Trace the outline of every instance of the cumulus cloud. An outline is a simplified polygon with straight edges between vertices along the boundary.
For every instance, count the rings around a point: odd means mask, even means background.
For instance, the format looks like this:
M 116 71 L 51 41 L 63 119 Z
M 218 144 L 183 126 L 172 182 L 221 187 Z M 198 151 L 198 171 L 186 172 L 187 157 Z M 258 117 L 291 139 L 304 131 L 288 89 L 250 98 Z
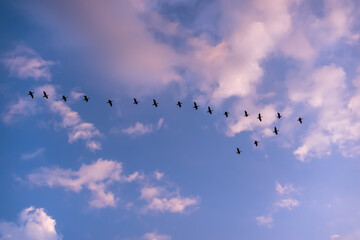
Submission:
M 9 69 L 11 75 L 23 79 L 32 78 L 36 80 L 45 80 L 50 81 L 51 79 L 50 67 L 54 64 L 54 62 L 45 60 L 40 57 L 38 53 L 31 49 L 25 46 L 19 45 L 12 51 L 5 53 L 1 60 L 5 66 Z
M 276 190 L 278 194 L 282 195 L 286 195 L 290 194 L 294 192 L 297 192 L 297 189 L 292 186 L 294 185 L 290 184 L 286 184 L 282 186 L 280 183 L 276 182 Z
M 31 206 L 31 207 L 24 209 L 20 214 L 17 222 L 0 222 L 0 239 L 10 239 L 33 240 L 60 240 L 62 239 L 61 235 L 57 232 L 55 228 L 56 222 L 53 218 L 48 215 L 43 208 L 35 208 Z
M 89 203 L 92 206 L 97 208 L 112 207 L 116 206 L 118 198 L 116 198 L 112 192 L 108 190 L 110 185 L 115 182 L 131 182 L 137 179 L 140 175 L 136 172 L 129 176 L 124 176 L 123 173 L 122 164 L 118 162 L 110 160 L 105 160 L 100 158 L 95 162 L 89 165 L 83 164 L 77 172 L 69 169 L 63 169 L 58 167 L 50 168 L 41 168 L 35 172 L 28 175 L 28 179 L 31 183 L 42 186 L 55 187 L 62 187 L 70 191 L 79 192 L 84 188 L 88 189 L 92 193 L 92 197 Z
M 159 234 L 156 232 L 150 232 L 152 233 L 147 233 L 141 238 L 144 240 L 169 240 L 173 239 L 171 237 L 167 235 Z
M 283 199 L 276 203 L 276 207 L 277 206 L 281 208 L 286 208 L 290 210 L 292 210 L 292 209 L 300 204 L 298 200 L 287 198 L 289 199 Z
M 263 226 L 267 226 L 265 227 L 271 228 L 273 225 L 273 218 L 270 216 L 260 216 L 256 217 L 256 219 L 258 223 L 258 225 Z
M 164 174 L 158 171 L 155 171 L 154 173 L 154 177 L 158 180 L 163 179 L 161 178 L 165 175 Z

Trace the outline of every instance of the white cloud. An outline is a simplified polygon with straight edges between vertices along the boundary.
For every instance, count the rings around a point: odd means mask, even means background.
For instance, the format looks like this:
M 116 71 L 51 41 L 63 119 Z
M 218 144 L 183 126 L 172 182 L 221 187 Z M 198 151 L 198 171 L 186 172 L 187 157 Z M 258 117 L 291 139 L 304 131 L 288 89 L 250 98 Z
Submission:
M 153 132 L 154 130 L 154 125 L 152 124 L 145 124 L 138 122 L 136 122 L 135 125 L 129 127 L 121 130 L 122 132 L 131 136 L 137 136 L 142 135 Z M 162 119 L 161 117 L 156 125 L 156 130 L 159 130 L 162 126 L 164 121 L 163 117 Z
M 33 115 L 38 112 L 36 105 L 33 101 L 20 97 L 16 103 L 11 104 L 7 107 L 7 111 L 3 114 L 3 120 L 6 124 L 10 124 L 17 120 L 18 116 L 28 116 Z
M 37 171 L 28 175 L 29 181 L 37 185 L 43 185 L 51 187 L 63 187 L 68 190 L 76 192 L 80 192 L 83 188 L 87 188 L 92 193 L 92 197 L 90 201 L 90 205 L 97 208 L 110 207 L 115 207 L 118 199 L 114 195 L 108 188 L 113 182 L 130 182 L 136 180 L 140 175 L 136 172 L 128 177 L 122 175 L 123 170 L 122 168 L 122 164 L 118 162 L 110 160 L 104 160 L 100 158 L 95 162 L 89 165 L 83 164 L 77 172 L 69 169 L 62 169 L 57 167 L 53 168 L 41 168 Z
M 19 217 L 18 222 L 0 222 L 0 239 L 38 240 L 60 240 L 63 238 L 56 231 L 55 227 L 56 221 L 48 215 L 43 208 L 39 208 L 29 207 L 22 211 Z
M 11 75 L 15 76 L 22 79 L 33 78 L 36 80 L 43 79 L 49 81 L 51 80 L 50 66 L 51 66 L 55 63 L 51 61 L 47 61 L 43 59 L 33 50 L 24 46 L 19 45 L 13 51 L 5 53 L 2 59 L 2 61 L 9 70 Z
M 265 227 L 271 228 L 273 225 L 273 218 L 270 216 L 260 216 L 256 217 L 256 219 L 258 223 L 258 225 L 263 226 L 267 226 Z
M 101 143 L 93 138 L 101 136 L 100 132 L 92 123 L 84 122 L 79 115 L 78 112 L 73 111 L 70 107 L 60 100 L 58 102 L 56 99 L 57 94 L 54 85 L 45 85 L 40 87 L 36 88 L 36 92 L 46 91 L 50 98 L 45 101 L 49 107 L 50 111 L 57 114 L 61 117 L 62 121 L 60 126 L 68 130 L 68 140 L 70 144 L 79 140 L 84 140 L 88 148 L 93 151 L 101 149 Z
M 70 95 L 73 99 L 77 100 L 86 94 L 84 93 L 75 91 L 71 91 Z
M 199 201 L 198 198 L 185 197 L 181 197 L 179 193 L 175 192 L 169 192 L 165 189 L 161 187 L 152 187 L 144 186 L 141 190 L 141 194 L 140 198 L 146 200 L 148 204 L 145 209 L 146 210 L 164 212 L 181 213 L 185 211 L 189 207 L 193 205 L 197 205 Z
M 297 189 L 294 188 L 292 184 L 286 184 L 282 186 L 280 183 L 276 182 L 276 190 L 278 194 L 282 195 L 286 195 L 290 194 L 294 192 L 297 192 Z
M 156 232 L 150 232 L 152 233 L 147 233 L 141 238 L 144 240 L 169 240 L 173 239 L 171 237 L 167 235 L 163 235 L 159 234 Z
M 154 177 L 158 180 L 163 179 L 161 178 L 165 175 L 164 174 L 158 171 L 155 171 L 154 173 Z
M 22 154 L 21 157 L 22 160 L 27 160 L 35 158 L 41 155 L 45 150 L 45 148 L 39 148 L 34 151 L 34 152 Z
M 299 205 L 300 203 L 300 202 L 294 199 L 287 198 L 289 199 L 283 199 L 276 203 L 276 207 L 277 206 L 281 208 L 287 208 L 289 210 L 293 210 L 291 209 Z
M 360 239 L 360 230 L 354 230 L 354 231 L 347 234 L 341 234 L 343 235 L 335 234 L 331 235 L 330 238 L 332 240 L 356 240 Z

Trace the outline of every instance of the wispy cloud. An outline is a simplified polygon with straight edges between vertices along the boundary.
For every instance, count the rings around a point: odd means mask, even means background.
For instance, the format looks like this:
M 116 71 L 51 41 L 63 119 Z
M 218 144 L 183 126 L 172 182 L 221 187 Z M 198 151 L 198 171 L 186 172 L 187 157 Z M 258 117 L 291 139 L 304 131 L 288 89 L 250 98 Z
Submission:
M 32 240 L 36 239 L 51 240 L 61 240 L 62 236 L 57 232 L 55 228 L 56 222 L 53 218 L 48 215 L 43 208 L 35 208 L 31 206 L 31 207 L 24 209 L 20 214 L 17 222 L 0 222 L 0 236 L 3 239 L 13 239 Z
M 54 64 L 54 62 L 46 60 L 40 57 L 38 53 L 31 49 L 22 45 L 18 45 L 13 51 L 8 52 L 4 54 L 1 60 L 9 70 L 11 75 L 23 79 L 32 78 L 36 80 L 41 80 L 41 79 L 45 80 L 50 81 L 51 79 L 50 67 Z
M 138 122 L 134 124 L 134 125 L 127 128 L 121 130 L 122 132 L 131 136 L 138 136 L 153 132 L 155 129 L 158 130 L 162 127 L 164 121 L 163 117 L 162 119 L 161 117 L 156 125 L 156 127 L 152 124 L 145 124 Z
M 34 151 L 34 152 L 22 154 L 21 157 L 22 160 L 27 160 L 35 158 L 43 154 L 45 150 L 45 148 L 39 148 Z
M 57 167 L 51 168 L 41 168 L 35 172 L 28 175 L 28 178 L 31 183 L 38 185 L 43 185 L 51 187 L 62 187 L 68 190 L 76 192 L 80 192 L 83 188 L 87 188 L 92 193 L 92 197 L 89 203 L 92 206 L 97 208 L 112 207 L 116 206 L 118 200 L 111 191 L 108 190 L 109 185 L 115 182 L 130 182 L 135 180 L 140 176 L 136 172 L 129 176 L 124 176 L 123 173 L 122 164 L 118 162 L 110 160 L 105 160 L 100 158 L 95 162 L 89 165 L 83 164 L 77 172 L 69 169 L 62 169 Z
M 259 216 L 257 217 L 256 218 L 256 219 L 259 225 L 261 226 L 265 226 L 269 228 L 271 228 L 273 225 L 273 218 L 270 216 Z
M 151 233 L 146 233 L 142 238 L 142 240 L 171 240 L 172 238 L 170 236 L 162 234 L 158 234 L 157 232 L 149 232 Z
M 3 114 L 3 121 L 7 124 L 11 124 L 17 121 L 19 117 L 24 116 L 28 116 L 33 115 L 38 112 L 38 108 L 34 102 L 26 100 L 25 98 L 21 97 L 20 97 L 16 103 L 13 103 L 7 106 L 7 110 Z

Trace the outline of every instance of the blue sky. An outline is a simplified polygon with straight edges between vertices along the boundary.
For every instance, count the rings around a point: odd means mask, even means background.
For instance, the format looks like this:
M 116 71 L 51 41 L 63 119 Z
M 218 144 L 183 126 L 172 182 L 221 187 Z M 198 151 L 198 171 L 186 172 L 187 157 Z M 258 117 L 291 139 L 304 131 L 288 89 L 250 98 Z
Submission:
M 0 141 L 0 239 L 122 239 L 126 240 L 239 239 L 301 239 L 360 240 L 360 193 L 359 189 L 360 115 L 359 21 L 360 9 L 356 1 L 335 1 L 277 0 L 269 2 L 260 1 L 198 1 L 182 0 L 82 1 L 1 1 L 0 6 L 0 98 L 1 102 Z M 158 109 L 151 105 L 153 97 L 160 103 Z M 200 105 L 199 110 L 192 109 L 194 100 Z M 210 105 L 215 112 L 211 115 L 205 112 Z M 42 91 L 49 93 L 49 99 L 42 98 Z M 277 136 L 272 132 L 275 125 L 280 131 Z M 35 94 L 34 100 L 27 95 L 30 90 Z M 135 96 L 140 101 L 137 106 L 132 103 Z M 109 98 L 113 100 L 113 108 L 106 103 Z M 67 103 L 61 100 L 62 95 L 69 97 Z M 89 96 L 89 102 L 83 102 L 83 95 Z M 177 100 L 183 103 L 182 109 L 176 106 Z M 282 119 L 276 119 L 276 112 L 282 113 Z M 258 113 L 262 113 L 263 121 L 256 119 Z M 259 147 L 254 147 L 253 140 L 259 140 Z M 223 115 L 226 110 L 230 113 L 228 119 Z M 303 125 L 296 120 L 303 116 Z M 244 110 L 251 115 L 245 119 Z M 237 147 L 243 152 L 236 154 Z

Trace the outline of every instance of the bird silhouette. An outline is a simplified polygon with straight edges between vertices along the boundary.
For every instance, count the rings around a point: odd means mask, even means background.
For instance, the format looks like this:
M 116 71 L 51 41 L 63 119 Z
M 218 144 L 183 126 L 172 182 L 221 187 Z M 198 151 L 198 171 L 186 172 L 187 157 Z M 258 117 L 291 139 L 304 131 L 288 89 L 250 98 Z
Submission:
M 273 133 L 275 133 L 277 136 L 279 131 L 276 127 L 275 125 Z
M 63 95 L 62 98 L 64 101 L 65 103 L 67 101 L 67 97 Z
M 113 104 L 113 101 L 109 99 L 107 102 L 110 106 L 111 108 L 113 106 L 112 102 Z
M 28 94 L 33 100 L 34 97 L 34 93 L 31 91 L 29 91 Z
M 153 100 L 153 104 L 152 105 L 156 107 L 158 107 L 158 104 L 154 98 Z
M 296 120 L 300 122 L 300 124 L 304 123 L 302 122 L 303 118 L 300 117 Z
M 206 111 L 210 114 L 212 114 L 212 110 L 213 111 L 210 107 L 209 105 L 208 107 L 208 111 Z
M 262 117 L 260 113 L 259 113 L 257 118 L 258 118 L 260 122 L 262 121 Z
M 132 103 L 137 105 L 139 103 L 136 98 L 133 98 L 134 102 L 135 103 Z
M 198 106 L 199 107 L 195 101 L 194 104 L 193 108 L 197 110 L 198 110 Z
M 246 117 L 250 116 L 249 115 L 245 109 L 244 114 L 244 116 Z
M 238 147 L 237 149 L 237 152 L 235 153 L 240 154 L 241 153 L 241 149 L 240 151 Z
M 90 101 L 89 100 L 89 98 L 85 95 L 84 97 L 83 95 L 83 100 L 86 102 Z
M 180 108 L 181 108 L 182 104 L 179 100 L 176 105 Z
M 277 118 L 280 119 L 282 117 L 280 113 L 278 112 L 277 114 Z
M 47 100 L 48 98 L 48 96 L 46 92 L 44 90 L 43 92 L 43 98 L 44 96 Z
M 225 113 L 224 114 L 226 118 L 228 118 L 229 112 L 225 111 Z
M 259 143 L 257 140 L 256 141 L 255 139 L 254 144 L 257 148 Z

